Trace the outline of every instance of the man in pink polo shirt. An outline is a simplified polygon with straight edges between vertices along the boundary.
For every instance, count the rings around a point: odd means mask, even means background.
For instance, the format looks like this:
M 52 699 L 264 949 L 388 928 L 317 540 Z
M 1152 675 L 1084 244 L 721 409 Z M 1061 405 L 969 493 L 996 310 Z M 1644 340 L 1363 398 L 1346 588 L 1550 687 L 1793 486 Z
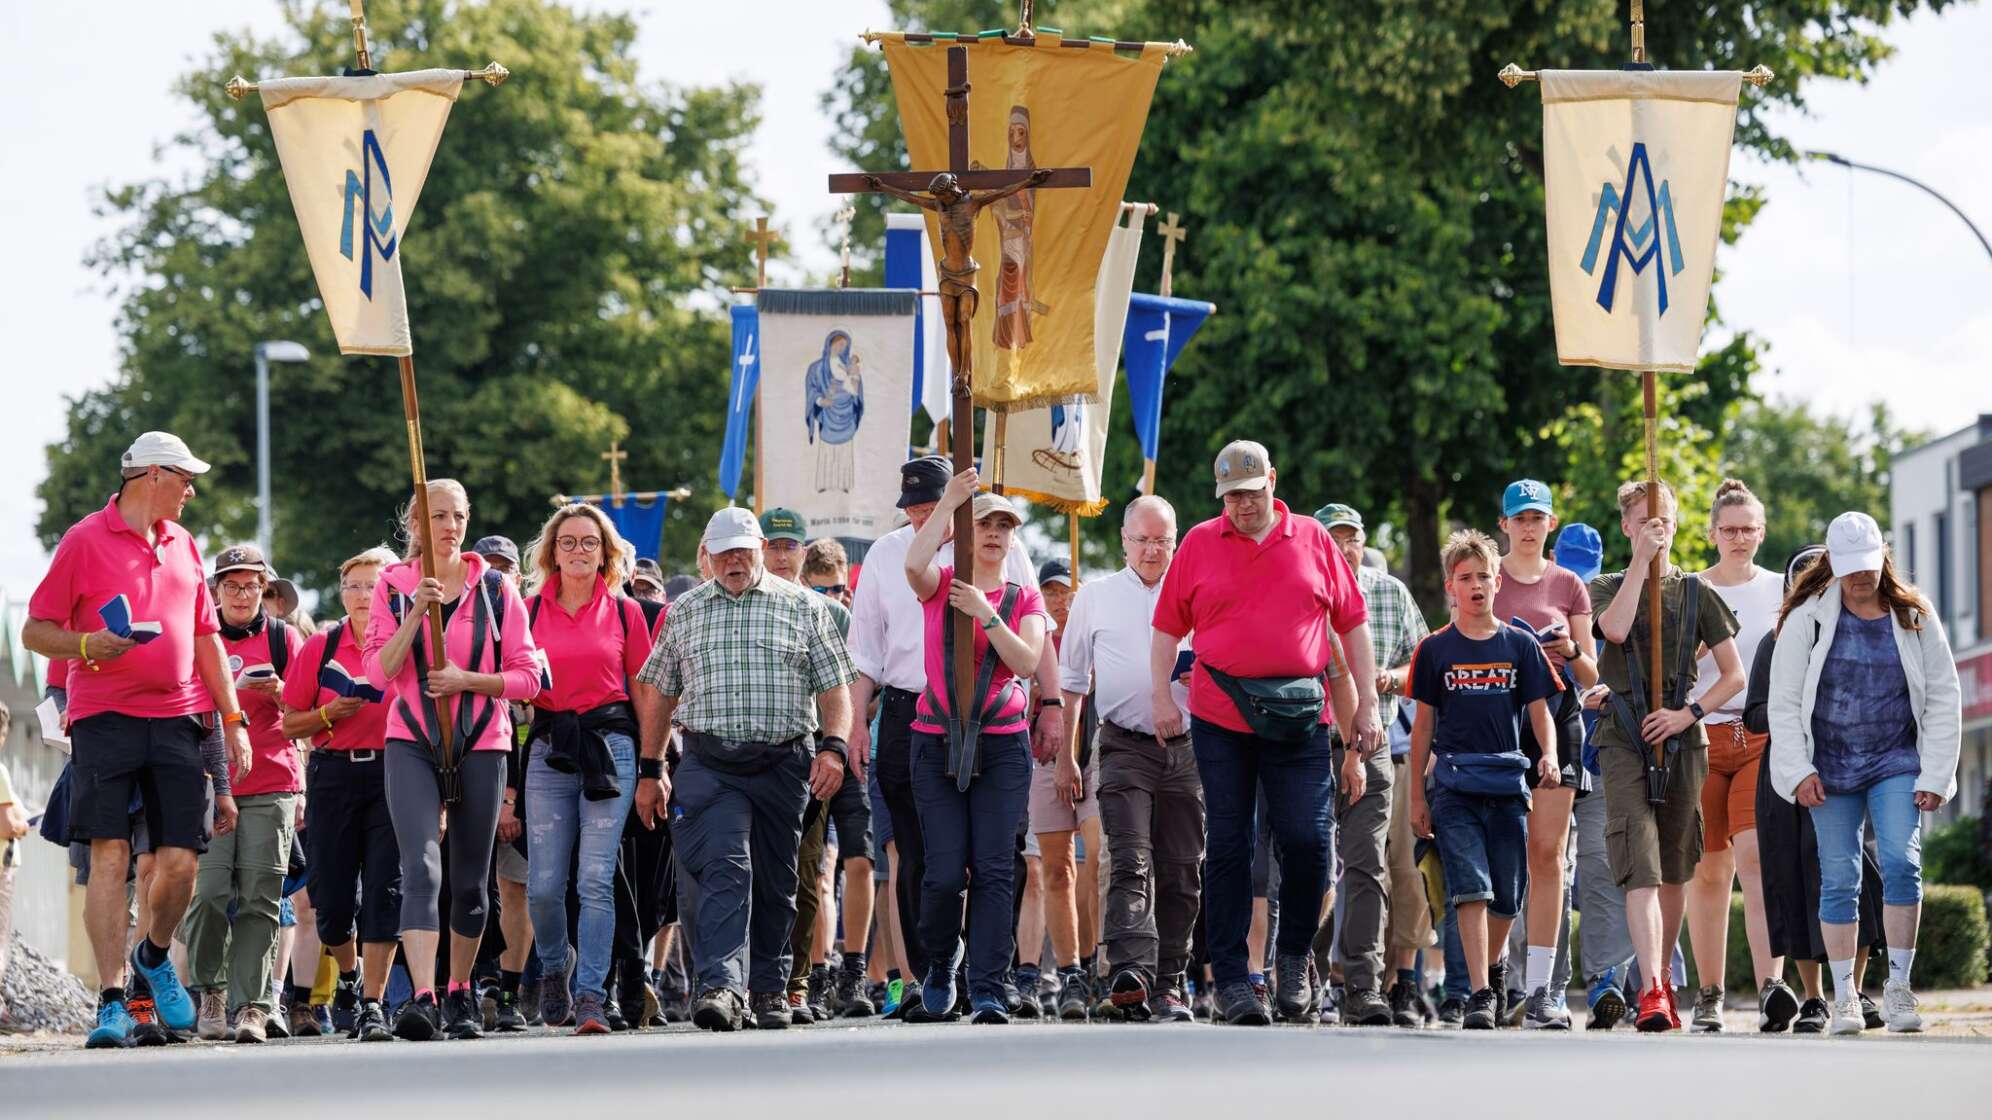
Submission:
M 84 916 L 103 990 L 90 1048 L 130 1046 L 132 1025 L 122 984 L 128 919 L 125 890 L 131 848 L 128 809 L 135 791 L 141 794 L 156 861 L 143 937 L 130 955 L 136 982 L 149 988 L 160 1018 L 172 1030 L 193 1027 L 195 1006 L 165 954 L 191 898 L 198 856 L 207 847 L 205 777 L 200 750 L 205 712 L 221 712 L 229 758 L 239 778 L 251 769 L 250 741 L 226 661 L 198 547 L 177 520 L 208 466 L 171 433 L 146 432 L 122 455 L 121 487 L 105 508 L 84 518 L 63 536 L 47 574 L 32 595 L 21 639 L 28 648 L 50 658 L 70 659 L 67 716 L 72 746 L 71 839 L 91 844 L 91 869 Z M 129 610 L 116 631 L 107 623 L 105 607 L 122 596 Z
M 1332 697 L 1346 739 L 1366 756 L 1385 741 L 1377 717 L 1374 659 L 1364 603 L 1353 574 L 1325 529 L 1310 517 L 1294 517 L 1274 495 L 1276 473 L 1262 444 L 1234 440 L 1215 462 L 1216 495 L 1224 503 L 1224 514 L 1193 527 L 1183 538 L 1154 610 L 1151 671 L 1156 734 L 1164 742 L 1183 733 L 1185 719 L 1170 692 L 1181 639 L 1191 637 L 1196 660 L 1191 672 L 1189 729 L 1206 800 L 1205 913 L 1218 1016 L 1233 1024 L 1266 1025 L 1273 1015 L 1253 987 L 1246 946 L 1251 914 L 1251 876 L 1258 795 L 1263 792 L 1280 858 L 1282 919 L 1275 958 L 1278 1014 L 1296 1022 L 1307 1016 L 1314 995 L 1307 964 L 1331 870 L 1335 779 L 1327 706 Z

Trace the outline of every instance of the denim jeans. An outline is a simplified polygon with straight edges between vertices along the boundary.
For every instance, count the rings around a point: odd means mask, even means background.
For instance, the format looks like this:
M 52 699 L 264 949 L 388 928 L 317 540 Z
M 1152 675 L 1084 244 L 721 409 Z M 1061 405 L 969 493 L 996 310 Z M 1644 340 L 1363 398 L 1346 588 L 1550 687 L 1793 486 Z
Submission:
M 1193 717 L 1190 734 L 1204 791 L 1206 815 L 1205 916 L 1208 951 L 1215 983 L 1220 986 L 1249 979 L 1246 944 L 1252 909 L 1251 873 L 1256 839 L 1257 795 L 1263 790 L 1280 866 L 1278 953 L 1303 957 L 1310 954 L 1333 860 L 1335 775 L 1329 729 L 1323 724 L 1304 743 L 1275 742 Z
M 984 734 L 980 742 L 981 770 L 964 793 L 946 773 L 947 737 L 915 730 L 911 742 L 911 776 L 925 852 L 918 929 L 930 968 L 958 960 L 963 927 L 962 892 L 967 891 L 968 989 L 971 997 L 1003 996 L 1003 982 L 1015 950 L 1014 899 L 1017 831 L 1027 806 L 1032 766 L 1028 733 Z
M 603 734 L 617 773 L 619 796 L 593 802 L 582 797 L 582 775 L 554 770 L 545 762 L 551 744 L 544 738 L 532 742 L 525 778 L 526 826 L 529 838 L 528 903 L 544 975 L 556 977 L 566 974 L 570 952 L 566 906 L 569 870 L 573 866 L 579 906 L 576 955 L 572 992 L 604 995 L 615 923 L 614 883 L 619 847 L 636 786 L 635 744 L 627 734 L 611 731 Z
M 1855 794 L 1827 794 L 1823 805 L 1810 810 L 1818 844 L 1821 880 L 1819 922 L 1826 924 L 1854 924 L 1857 920 L 1862 871 L 1862 851 L 1866 820 L 1872 819 L 1876 835 L 1876 850 L 1882 873 L 1884 906 L 1911 906 L 1920 903 L 1922 896 L 1920 813 L 1913 801 L 1917 774 L 1904 774 L 1882 780 Z

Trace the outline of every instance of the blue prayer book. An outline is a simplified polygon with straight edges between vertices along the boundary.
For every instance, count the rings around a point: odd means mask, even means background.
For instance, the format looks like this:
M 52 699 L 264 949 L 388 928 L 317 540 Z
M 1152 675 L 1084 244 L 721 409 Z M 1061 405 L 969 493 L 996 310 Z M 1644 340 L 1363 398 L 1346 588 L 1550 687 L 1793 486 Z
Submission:
M 344 667 L 333 661 L 328 661 L 321 670 L 319 680 L 321 687 L 329 689 L 342 698 L 357 698 L 369 703 L 378 703 L 384 701 L 384 693 L 366 682 L 354 679 Z
M 162 631 L 161 623 L 154 621 L 133 621 L 130 602 L 125 594 L 119 594 L 100 607 L 99 614 L 107 629 L 117 636 L 145 644 L 159 637 Z

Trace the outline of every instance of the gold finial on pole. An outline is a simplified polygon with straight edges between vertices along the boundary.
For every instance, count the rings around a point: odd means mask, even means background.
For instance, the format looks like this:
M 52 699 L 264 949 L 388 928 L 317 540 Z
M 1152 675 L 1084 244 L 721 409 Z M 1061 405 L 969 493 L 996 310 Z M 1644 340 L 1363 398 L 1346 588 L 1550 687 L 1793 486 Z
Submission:
M 1177 244 L 1187 237 L 1186 229 L 1179 223 L 1179 213 L 1169 211 L 1164 222 L 1158 226 L 1157 233 L 1164 238 L 1162 271 L 1160 282 L 1160 295 L 1165 298 L 1172 296 L 1173 282 L 1173 261 Z
M 364 8 L 364 0 L 350 0 L 351 19 L 353 30 L 357 63 L 357 68 L 364 71 L 373 70 L 368 38 Z
M 1630 0 L 1630 36 L 1632 57 L 1631 61 L 1635 64 L 1646 64 L 1645 35 L 1643 8 L 1643 0 Z
M 1020 22 L 1015 37 L 1028 39 L 1035 37 L 1034 26 L 1034 0 L 1020 0 Z

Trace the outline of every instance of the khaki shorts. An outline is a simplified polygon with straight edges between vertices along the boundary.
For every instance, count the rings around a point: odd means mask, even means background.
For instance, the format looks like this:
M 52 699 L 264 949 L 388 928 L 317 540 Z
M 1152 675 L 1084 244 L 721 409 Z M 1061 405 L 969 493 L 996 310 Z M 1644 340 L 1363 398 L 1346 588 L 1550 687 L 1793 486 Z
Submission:
M 1615 882 L 1623 890 L 1689 882 L 1703 851 L 1701 794 L 1708 772 L 1708 750 L 1701 743 L 1683 748 L 1671 761 L 1671 773 L 1666 800 L 1658 806 L 1646 800 L 1646 756 L 1620 745 L 1602 745 L 1599 752 L 1606 806 L 1606 841 L 1608 858 Z
M 1029 831 L 1034 836 L 1039 833 L 1076 831 L 1084 821 L 1098 819 L 1100 814 L 1098 798 L 1099 780 L 1097 753 L 1084 772 L 1086 795 L 1075 807 L 1058 794 L 1055 764 L 1037 764 L 1033 771 L 1029 793 L 1028 808 Z

